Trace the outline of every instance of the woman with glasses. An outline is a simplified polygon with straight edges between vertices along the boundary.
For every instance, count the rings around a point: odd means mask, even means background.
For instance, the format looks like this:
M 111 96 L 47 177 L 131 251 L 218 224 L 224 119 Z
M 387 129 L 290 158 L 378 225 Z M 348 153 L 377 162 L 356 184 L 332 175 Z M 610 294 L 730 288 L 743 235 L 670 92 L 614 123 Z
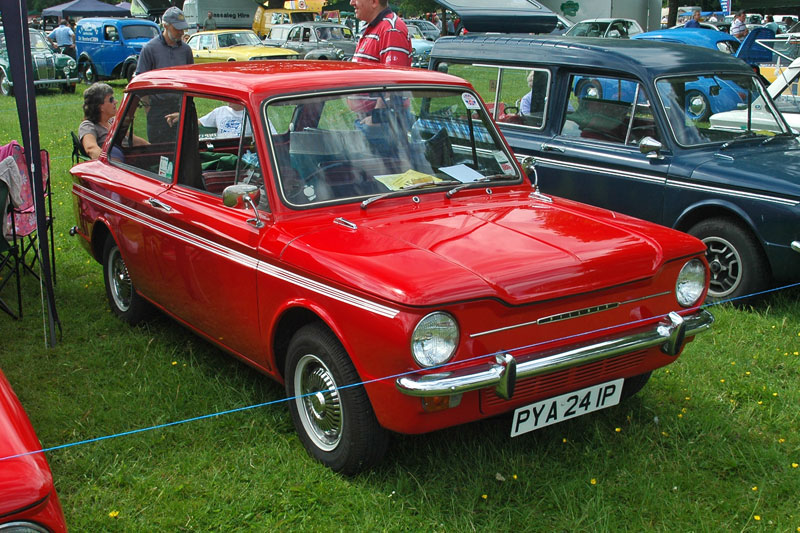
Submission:
M 93 160 L 99 157 L 106 138 L 117 111 L 116 101 L 112 87 L 105 83 L 98 83 L 93 84 L 83 92 L 84 102 L 83 106 L 84 118 L 79 127 L 78 136 L 87 155 Z

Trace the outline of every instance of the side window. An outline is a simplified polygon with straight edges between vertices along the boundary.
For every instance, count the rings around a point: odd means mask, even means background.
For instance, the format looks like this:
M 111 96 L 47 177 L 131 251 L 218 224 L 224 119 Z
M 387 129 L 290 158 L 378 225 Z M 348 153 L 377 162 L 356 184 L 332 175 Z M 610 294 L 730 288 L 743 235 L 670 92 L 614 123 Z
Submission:
M 300 41 L 300 40 L 302 29 L 301 27 L 296 27 L 291 29 L 291 31 L 289 35 L 288 40 L 295 41 Z
M 104 28 L 104 36 L 105 40 L 112 41 L 118 41 L 119 39 L 118 33 L 116 27 L 107 24 Z
M 211 35 L 201 35 L 200 40 L 199 49 L 213 49 L 213 36 Z
M 173 181 L 176 158 L 177 138 L 182 112 L 182 93 L 173 91 L 143 92 L 131 94 L 127 100 L 125 112 L 122 117 L 123 123 L 116 131 L 109 156 L 112 163 L 127 166 L 165 182 Z
M 645 137 L 651 137 L 660 141 L 661 137 L 656 126 L 650 103 L 640 83 L 627 79 L 573 75 L 570 80 L 570 91 L 567 108 L 560 135 L 567 137 L 574 137 L 635 146 Z
M 244 105 L 238 102 L 227 101 L 214 98 L 195 97 L 187 99 L 187 111 L 183 129 L 183 139 L 178 180 L 178 184 L 205 191 L 220 197 L 225 187 L 239 183 L 250 183 L 262 188 L 259 208 L 266 210 L 267 206 L 260 160 L 253 138 L 252 120 Z M 195 123 L 188 122 L 193 113 L 195 117 Z
M 543 128 L 546 122 L 547 106 L 550 88 L 550 72 L 546 69 L 531 69 L 516 67 L 504 67 L 484 65 L 450 64 L 447 72 L 463 78 L 472 84 L 485 102 L 492 117 L 496 122 L 514 124 L 539 129 Z

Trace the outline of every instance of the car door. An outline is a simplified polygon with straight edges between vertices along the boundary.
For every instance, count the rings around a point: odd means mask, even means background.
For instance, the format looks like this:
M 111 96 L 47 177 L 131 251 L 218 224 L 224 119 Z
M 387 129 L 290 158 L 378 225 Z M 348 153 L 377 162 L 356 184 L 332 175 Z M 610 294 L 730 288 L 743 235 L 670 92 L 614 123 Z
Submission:
M 665 133 L 654 116 L 652 103 L 641 83 L 620 77 L 573 74 L 568 77 L 568 83 L 559 85 L 565 93 L 554 99 L 554 105 L 560 105 L 558 116 L 562 117 L 559 124 L 554 125 L 555 136 L 529 151 L 513 142 L 517 155 L 532 155 L 536 157 L 538 178 L 542 191 L 654 221 L 661 221 L 665 185 L 672 156 L 664 148 L 648 155 L 640 150 L 640 142 L 658 142 L 665 146 Z
M 302 40 L 303 28 L 300 26 L 293 26 L 289 32 L 285 46 L 285 47 L 296 51 L 300 53 L 302 49 Z
M 267 226 L 259 228 L 254 221 L 256 210 L 226 207 L 222 200 L 222 192 L 227 185 L 246 182 L 263 187 L 259 154 L 253 141 L 252 128 L 248 113 L 238 105 L 215 98 L 189 95 L 185 98 L 182 115 L 182 132 L 174 183 L 157 198 L 161 207 L 159 219 L 166 229 L 160 237 L 159 252 L 155 259 L 163 277 L 162 299 L 175 316 L 206 336 L 240 354 L 263 353 L 263 341 L 259 327 L 256 279 L 259 261 L 256 250 Z M 259 208 L 259 217 L 270 218 L 263 201 Z M 235 120 L 239 120 L 237 134 L 232 130 Z M 212 122 L 207 118 L 213 113 L 220 115 Z

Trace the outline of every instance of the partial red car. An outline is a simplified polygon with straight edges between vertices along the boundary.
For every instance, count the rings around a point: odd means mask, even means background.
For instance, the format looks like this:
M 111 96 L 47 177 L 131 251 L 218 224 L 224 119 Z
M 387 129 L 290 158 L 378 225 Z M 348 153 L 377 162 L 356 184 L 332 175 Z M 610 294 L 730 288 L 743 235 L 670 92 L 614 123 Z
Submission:
M 30 453 L 43 449 L 24 410 L 4 374 L 0 370 L 0 533 L 65 533 L 67 529 L 48 463 L 43 453 Z
M 123 320 L 135 324 L 156 307 L 207 340 L 284 384 L 299 437 L 311 455 L 336 471 L 351 475 L 380 461 L 392 432 L 416 434 L 512 412 L 510 434 L 517 435 L 615 404 L 640 390 L 653 370 L 674 361 L 694 335 L 709 328 L 714 318 L 701 308 L 709 283 L 704 244 L 691 236 L 613 212 L 542 194 L 514 157 L 473 88 L 463 80 L 443 73 L 338 62 L 276 62 L 198 65 L 157 70 L 138 76 L 130 84 L 100 159 L 72 167 L 76 233 L 89 253 L 102 264 L 110 308 Z

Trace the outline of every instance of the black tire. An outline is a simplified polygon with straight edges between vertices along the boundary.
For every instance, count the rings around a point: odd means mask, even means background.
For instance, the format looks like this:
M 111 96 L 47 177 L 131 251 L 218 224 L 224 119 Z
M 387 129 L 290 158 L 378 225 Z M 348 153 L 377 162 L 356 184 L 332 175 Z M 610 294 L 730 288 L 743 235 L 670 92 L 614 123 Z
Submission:
M 698 90 L 691 90 L 686 93 L 686 113 L 689 118 L 695 121 L 703 121 L 707 120 L 711 113 L 711 106 L 707 97 Z
M 13 96 L 14 92 L 12 87 L 4 72 L 0 69 L 0 93 L 4 96 Z
M 311 456 L 333 470 L 344 475 L 353 475 L 371 467 L 380 461 L 385 453 L 388 443 L 388 432 L 379 425 L 363 386 L 347 386 L 361 381 L 346 352 L 333 333 L 321 323 L 313 323 L 300 328 L 289 343 L 285 372 L 285 386 L 292 420 L 303 444 Z
M 76 85 L 72 84 L 67 84 L 63 86 L 63 92 L 69 94 L 75 93 L 76 89 Z
M 647 372 L 624 380 L 621 396 L 621 401 L 627 400 L 639 392 L 648 382 L 651 376 L 651 372 Z
M 126 80 L 130 83 L 135 73 L 137 65 L 133 63 L 130 63 L 126 68 L 124 76 Z
M 763 291 L 769 284 L 769 269 L 762 249 L 755 237 L 742 223 L 729 218 L 713 218 L 699 223 L 690 228 L 688 233 L 702 240 L 707 246 L 706 256 L 710 267 L 711 283 L 707 299 L 713 302 L 732 299 L 740 299 L 748 295 Z
M 103 273 L 107 297 L 112 312 L 124 321 L 132 325 L 136 325 L 148 316 L 152 309 L 147 301 L 137 293 L 129 275 L 128 270 L 117 245 L 113 238 L 109 237 L 105 243 L 103 255 Z

